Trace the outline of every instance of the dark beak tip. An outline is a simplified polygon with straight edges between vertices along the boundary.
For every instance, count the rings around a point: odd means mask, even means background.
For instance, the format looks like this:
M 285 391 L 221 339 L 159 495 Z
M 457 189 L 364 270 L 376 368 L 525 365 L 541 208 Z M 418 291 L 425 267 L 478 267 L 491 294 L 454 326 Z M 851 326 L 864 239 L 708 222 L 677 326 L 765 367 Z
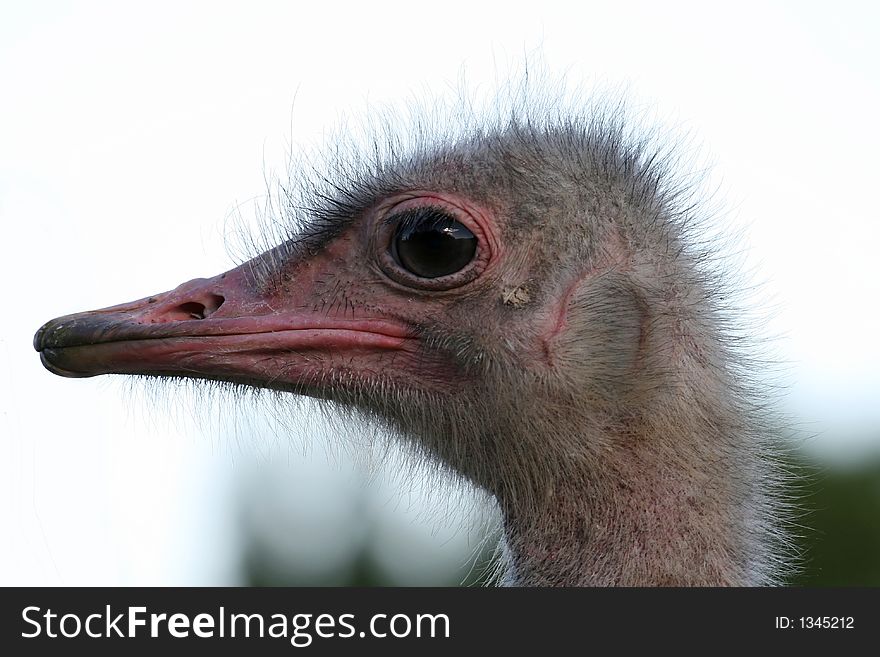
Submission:
M 51 346 L 51 340 L 56 331 L 65 322 L 58 322 L 64 317 L 53 319 L 43 324 L 36 332 L 33 339 L 33 346 L 36 351 L 41 352 L 49 346 Z
M 52 322 L 51 321 L 46 323 L 38 329 L 34 336 L 33 341 L 33 346 L 36 351 L 41 352 L 43 347 L 43 338 L 45 334 L 47 329 Z
M 40 359 L 43 366 L 50 372 L 56 375 L 68 378 L 88 378 L 96 374 L 76 372 L 62 368 L 53 363 L 53 358 L 57 357 L 56 350 L 49 348 L 40 351 Z

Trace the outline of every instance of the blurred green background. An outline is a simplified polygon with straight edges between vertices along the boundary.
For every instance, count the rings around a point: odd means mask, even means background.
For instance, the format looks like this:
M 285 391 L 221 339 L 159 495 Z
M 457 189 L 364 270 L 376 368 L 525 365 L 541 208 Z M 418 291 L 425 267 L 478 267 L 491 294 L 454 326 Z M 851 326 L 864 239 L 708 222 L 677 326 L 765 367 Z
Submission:
M 868 457 L 859 462 L 843 466 L 833 467 L 802 459 L 792 464 L 797 480 L 792 487 L 792 495 L 796 497 L 803 512 L 798 543 L 803 551 L 803 570 L 790 582 L 796 585 L 831 586 L 880 585 L 880 458 Z

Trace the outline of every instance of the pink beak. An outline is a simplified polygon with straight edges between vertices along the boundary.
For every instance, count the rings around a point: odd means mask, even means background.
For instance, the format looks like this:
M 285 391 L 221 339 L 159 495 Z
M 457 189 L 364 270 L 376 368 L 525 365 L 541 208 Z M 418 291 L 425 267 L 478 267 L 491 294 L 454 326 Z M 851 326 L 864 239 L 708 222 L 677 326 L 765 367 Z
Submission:
M 327 375 L 327 362 L 340 361 L 342 356 L 360 372 L 374 370 L 386 353 L 417 350 L 413 328 L 396 318 L 350 314 L 328 313 L 315 285 L 316 276 L 331 263 L 332 254 L 325 252 L 313 257 L 283 289 L 267 293 L 254 279 L 250 262 L 213 278 L 192 280 L 169 292 L 104 309 L 64 316 L 46 323 L 34 336 L 34 346 L 47 370 L 64 377 L 85 377 L 111 373 L 177 376 L 224 380 L 310 394 Z

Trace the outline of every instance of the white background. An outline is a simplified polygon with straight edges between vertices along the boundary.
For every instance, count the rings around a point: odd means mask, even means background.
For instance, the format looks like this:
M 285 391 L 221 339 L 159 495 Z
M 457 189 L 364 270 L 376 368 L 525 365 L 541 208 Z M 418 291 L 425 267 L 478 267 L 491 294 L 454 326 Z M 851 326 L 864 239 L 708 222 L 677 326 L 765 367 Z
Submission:
M 448 90 L 464 74 L 483 89 L 538 52 L 549 71 L 586 85 L 622 85 L 674 129 L 694 135 L 710 154 L 730 225 L 744 231 L 761 293 L 789 391 L 784 400 L 814 453 L 855 458 L 876 447 L 880 433 L 880 313 L 878 163 L 880 100 L 880 17 L 876 3 L 471 2 L 3 3 L 0 7 L 0 521 L 0 584 L 172 584 L 236 583 L 241 523 L 255 523 L 276 532 L 285 557 L 327 563 L 347 558 L 341 536 L 370 533 L 374 552 L 401 581 L 418 581 L 432 564 L 461 569 L 481 532 L 456 521 L 432 523 L 413 482 L 366 481 L 366 469 L 337 450 L 330 457 L 296 440 L 290 448 L 270 431 L 261 438 L 219 426 L 210 405 L 185 421 L 168 410 L 167 396 L 155 402 L 110 379 L 66 380 L 46 373 L 29 344 L 36 328 L 52 317 L 145 296 L 230 267 L 224 247 L 224 220 L 236 205 L 264 193 L 264 173 L 276 166 L 287 144 L 314 143 L 347 112 L 358 112 L 367 102 L 396 104 Z

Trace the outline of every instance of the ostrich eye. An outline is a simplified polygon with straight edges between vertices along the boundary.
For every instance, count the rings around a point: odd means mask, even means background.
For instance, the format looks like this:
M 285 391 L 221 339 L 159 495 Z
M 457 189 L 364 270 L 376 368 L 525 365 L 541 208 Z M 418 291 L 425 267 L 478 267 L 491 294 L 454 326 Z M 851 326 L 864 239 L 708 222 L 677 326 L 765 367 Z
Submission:
M 415 276 L 432 279 L 454 274 L 462 269 L 472 261 L 476 252 L 477 238 L 468 228 L 446 212 L 438 208 L 426 207 L 405 211 L 392 217 L 398 226 L 391 243 L 391 254 L 398 264 Z

